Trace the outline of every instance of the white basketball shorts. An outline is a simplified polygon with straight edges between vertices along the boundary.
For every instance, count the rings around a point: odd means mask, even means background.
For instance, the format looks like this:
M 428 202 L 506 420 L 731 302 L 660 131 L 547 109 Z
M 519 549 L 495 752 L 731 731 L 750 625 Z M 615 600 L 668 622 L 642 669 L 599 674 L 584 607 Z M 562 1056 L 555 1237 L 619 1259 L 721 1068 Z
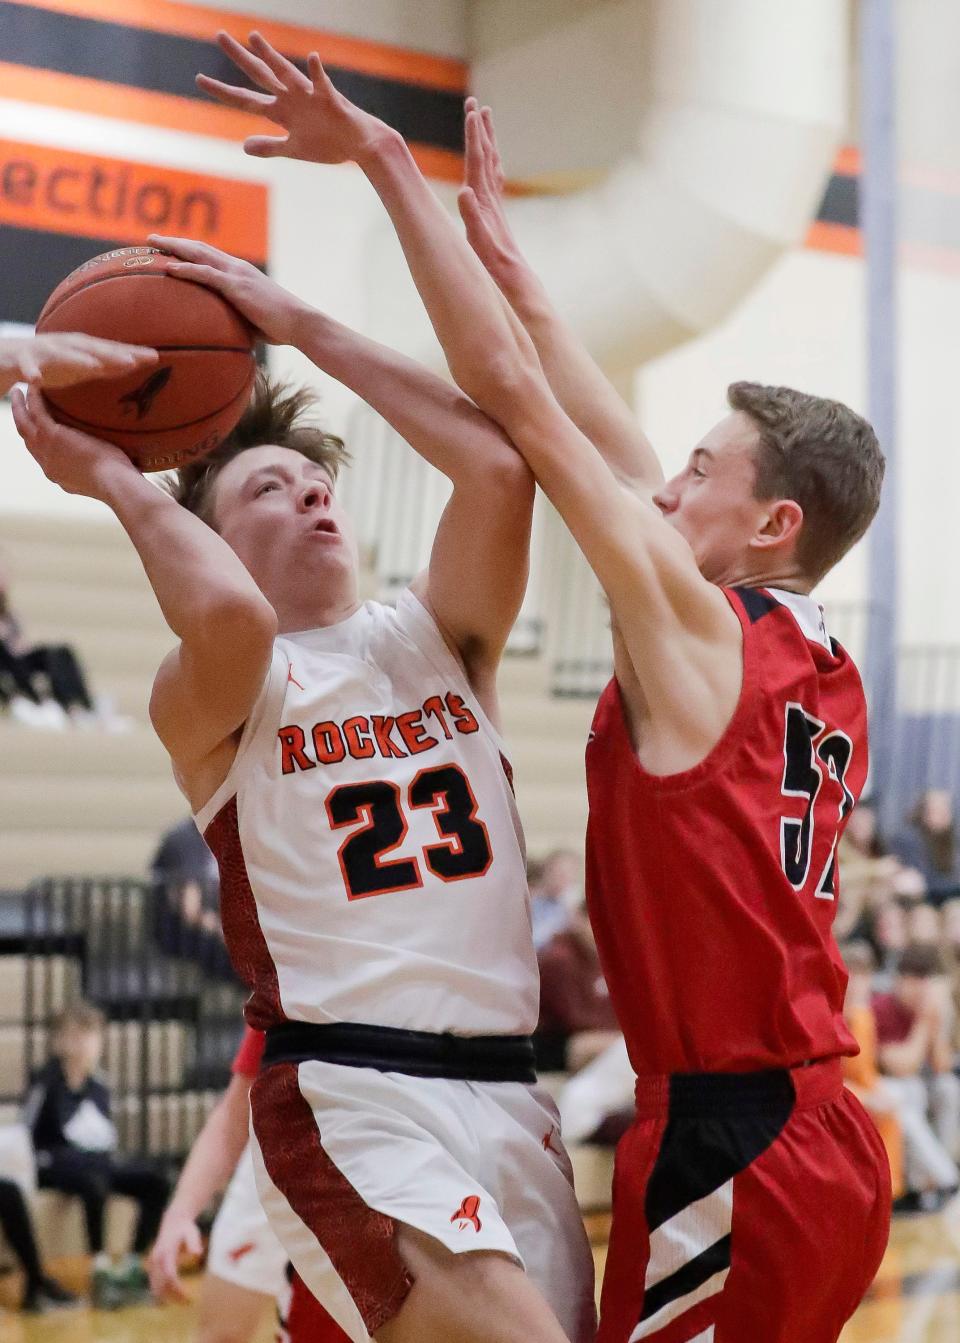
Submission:
M 571 1343 L 588 1343 L 595 1331 L 592 1257 L 574 1192 L 569 1159 L 560 1141 L 557 1109 L 544 1092 L 517 1082 L 482 1083 L 417 1077 L 319 1061 L 274 1064 L 260 1074 L 251 1092 L 251 1142 L 258 1189 L 269 1220 L 304 1283 L 355 1343 L 363 1343 L 399 1311 L 412 1282 L 396 1247 L 396 1229 L 403 1223 L 428 1234 L 455 1253 L 479 1250 L 502 1252 L 521 1264 L 556 1314 Z

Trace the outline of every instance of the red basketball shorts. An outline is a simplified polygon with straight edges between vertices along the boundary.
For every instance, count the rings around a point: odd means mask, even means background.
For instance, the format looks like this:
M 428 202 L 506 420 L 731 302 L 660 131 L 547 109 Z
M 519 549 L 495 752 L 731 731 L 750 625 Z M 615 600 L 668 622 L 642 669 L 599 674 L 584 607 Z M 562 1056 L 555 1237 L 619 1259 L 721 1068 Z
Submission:
M 833 1343 L 874 1277 L 888 1240 L 890 1212 L 890 1178 L 886 1155 L 874 1125 L 856 1099 L 842 1085 L 840 1060 L 830 1060 L 789 1071 L 639 1079 L 637 1087 L 637 1117 L 618 1147 L 614 1179 L 613 1224 L 602 1295 L 599 1343 Z

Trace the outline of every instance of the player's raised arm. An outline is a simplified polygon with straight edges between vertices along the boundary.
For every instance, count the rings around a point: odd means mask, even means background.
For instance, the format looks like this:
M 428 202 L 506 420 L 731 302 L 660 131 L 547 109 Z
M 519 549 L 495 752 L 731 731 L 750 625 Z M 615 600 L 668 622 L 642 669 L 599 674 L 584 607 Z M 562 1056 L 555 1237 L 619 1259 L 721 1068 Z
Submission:
M 413 276 L 458 385 L 480 405 L 480 381 L 491 363 L 506 359 L 512 369 L 520 362 L 539 369 L 536 348 L 422 176 L 401 136 L 382 121 L 355 106 L 332 85 L 316 53 L 309 56 L 307 76 L 256 33 L 251 34 L 249 50 L 224 32 L 217 37 L 222 50 L 261 91 L 257 92 L 198 75 L 198 86 L 223 104 L 270 118 L 287 133 L 276 137 L 253 136 L 244 141 L 246 152 L 258 157 L 286 157 L 327 164 L 358 162 L 389 212 Z M 487 390 L 495 395 L 496 378 L 489 378 Z
M 553 392 L 563 409 L 595 446 L 622 482 L 636 489 L 654 490 L 664 479 L 658 457 L 629 408 L 595 362 L 580 339 L 556 309 L 546 289 L 519 249 L 503 207 L 504 177 L 490 109 L 480 108 L 476 98 L 467 98 L 465 118 L 465 171 L 458 202 L 468 241 L 535 344 L 543 368 Z
M 249 264 L 200 242 L 156 235 L 150 241 L 181 259 L 171 263 L 171 274 L 213 287 L 239 310 L 267 341 L 294 345 L 324 371 L 357 394 L 379 413 L 422 457 L 448 477 L 455 487 L 439 526 L 429 567 L 414 585 L 462 659 L 478 693 L 487 692 L 525 591 L 534 486 L 532 473 L 502 431 L 459 390 L 409 358 L 355 332 L 296 298 Z
M 68 492 L 99 500 L 112 509 L 136 548 L 167 623 L 181 642 L 159 671 L 150 708 L 155 727 L 178 768 L 189 768 L 213 751 L 243 724 L 256 699 L 269 666 L 277 616 L 233 551 L 212 529 L 147 480 L 120 449 L 54 422 L 38 394 L 27 399 L 17 390 L 13 403 L 15 423 L 27 446 L 49 479 Z
M 531 339 L 507 319 L 498 290 L 423 178 L 401 136 L 354 105 L 334 88 L 316 55 L 310 56 L 307 77 L 255 33 L 248 50 L 223 33 L 220 46 L 262 91 L 255 93 L 200 76 L 200 87 L 228 105 L 268 116 L 285 130 L 285 136 L 247 140 L 247 151 L 257 156 L 285 156 L 326 163 L 358 162 L 388 210 L 413 276 L 457 382 L 488 415 L 502 425 L 569 526 L 608 595 L 651 716 L 689 743 L 691 756 L 716 739 L 716 721 L 726 721 L 737 698 L 741 672 L 739 623 L 722 594 L 700 575 L 690 546 L 665 523 L 657 510 L 623 487 L 589 440 L 564 413 L 549 388 Z

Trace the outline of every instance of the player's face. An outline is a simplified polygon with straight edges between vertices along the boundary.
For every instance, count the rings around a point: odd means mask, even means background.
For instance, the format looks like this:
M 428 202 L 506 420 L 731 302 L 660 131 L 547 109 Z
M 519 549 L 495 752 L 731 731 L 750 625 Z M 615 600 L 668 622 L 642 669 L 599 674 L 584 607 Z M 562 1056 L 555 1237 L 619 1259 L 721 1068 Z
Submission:
M 753 562 L 749 543 L 763 524 L 766 511 L 764 503 L 754 497 L 756 473 L 754 455 L 758 445 L 757 429 L 745 415 L 735 411 L 713 428 L 696 447 L 683 470 L 660 489 L 654 499 L 667 521 L 681 533 L 692 547 L 702 574 L 711 581 L 729 583 L 752 573 Z
M 325 469 L 292 449 L 269 445 L 243 451 L 224 468 L 216 481 L 213 508 L 216 528 L 241 559 L 267 596 L 278 585 L 303 579 L 332 583 L 347 576 L 355 578 L 358 567 L 357 548 L 351 524 L 334 493 L 332 480 Z

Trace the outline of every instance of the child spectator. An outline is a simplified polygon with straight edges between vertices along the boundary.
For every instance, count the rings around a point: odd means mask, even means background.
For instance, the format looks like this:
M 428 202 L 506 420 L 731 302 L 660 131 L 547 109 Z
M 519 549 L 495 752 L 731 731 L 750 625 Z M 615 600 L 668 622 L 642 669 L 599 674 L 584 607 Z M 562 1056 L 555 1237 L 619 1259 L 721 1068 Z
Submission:
M 95 1073 L 103 1049 L 105 1018 L 100 1010 L 82 1000 L 65 1011 L 55 1024 L 52 1040 L 53 1058 L 34 1076 L 25 1104 L 25 1121 L 31 1131 L 36 1155 L 38 1186 L 78 1196 L 82 1202 L 90 1251 L 93 1255 L 92 1294 L 94 1306 L 110 1309 L 147 1297 L 148 1277 L 141 1258 L 154 1239 L 169 1193 L 169 1181 L 149 1164 L 116 1156 L 117 1135 L 111 1116 L 111 1097 L 106 1083 Z M 115 1266 L 105 1250 L 104 1226 L 106 1202 L 112 1192 L 135 1198 L 140 1208 L 132 1253 Z

